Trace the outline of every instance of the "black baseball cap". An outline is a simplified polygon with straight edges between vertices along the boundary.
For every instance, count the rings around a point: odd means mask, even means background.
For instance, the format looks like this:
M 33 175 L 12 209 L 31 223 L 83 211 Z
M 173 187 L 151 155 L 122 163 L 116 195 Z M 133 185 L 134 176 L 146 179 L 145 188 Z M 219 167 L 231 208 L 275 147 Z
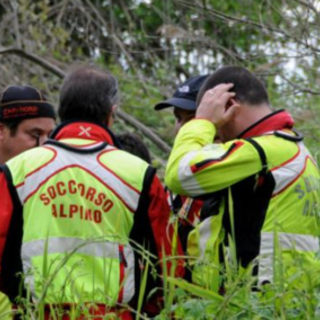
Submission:
M 208 77 L 208 75 L 200 75 L 202 76 L 193 77 L 187 80 L 177 89 L 173 95 L 173 97 L 165 101 L 159 103 L 153 108 L 156 110 L 160 110 L 171 107 L 177 107 L 181 109 L 193 111 L 197 110 L 196 109 L 196 103 L 197 95 L 202 85 Z
M 47 117 L 55 119 L 55 114 L 53 106 L 49 103 L 45 97 L 40 91 L 33 87 L 29 86 L 25 86 L 11 85 L 6 88 L 2 93 L 0 100 L 0 120 L 20 120 L 43 117 Z

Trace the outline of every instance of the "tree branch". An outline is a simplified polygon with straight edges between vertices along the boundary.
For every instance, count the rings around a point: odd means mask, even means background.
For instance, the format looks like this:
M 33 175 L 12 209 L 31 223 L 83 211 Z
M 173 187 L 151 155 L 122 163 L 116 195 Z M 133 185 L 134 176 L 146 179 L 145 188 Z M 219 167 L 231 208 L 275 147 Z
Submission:
M 13 11 L 14 19 L 14 24 L 16 39 L 17 45 L 20 49 L 22 46 L 21 37 L 20 35 L 18 15 L 17 9 L 18 5 L 16 1 L 15 0 L 11 0 L 10 3 Z
M 286 77 L 283 75 L 278 75 L 284 80 L 296 90 L 299 92 L 308 93 L 314 95 L 320 95 L 320 93 L 319 91 L 315 91 L 307 88 L 302 87 L 294 83 Z
M 25 50 L 13 47 L 9 48 L 0 47 L 0 55 L 7 54 L 13 54 L 19 56 L 36 64 L 40 66 L 46 70 L 52 73 L 61 78 L 64 78 L 65 74 L 62 70 L 44 59 L 31 53 L 26 52 Z
M 162 150 L 169 153 L 171 150 L 170 146 L 161 139 L 152 131 L 147 127 L 144 125 L 139 121 L 130 115 L 118 109 L 117 114 L 117 115 L 126 122 L 131 124 L 134 127 L 140 131 L 150 139 L 155 144 Z
M 126 57 L 127 58 L 127 62 L 130 64 L 132 69 L 136 71 L 138 77 L 142 85 L 142 88 L 146 94 L 148 94 L 148 90 L 146 84 L 146 82 L 135 61 L 131 54 L 127 51 L 123 42 L 117 36 L 114 32 L 111 32 L 111 36 L 113 37 L 114 41 Z M 97 18 L 102 24 L 105 28 L 107 30 L 109 29 L 107 24 L 104 18 L 95 6 L 88 0 L 83 0 L 90 8 L 96 16 Z
M 261 22 L 257 22 L 246 18 L 240 18 L 226 14 L 220 11 L 210 8 L 203 8 L 200 4 L 190 3 L 184 0 L 174 0 L 180 4 L 198 11 L 201 14 L 203 14 L 203 10 L 205 9 L 206 14 L 211 16 L 219 19 L 226 21 L 233 21 L 242 24 L 248 25 L 259 29 L 262 31 L 267 31 L 276 33 L 281 35 L 288 39 L 292 39 L 292 40 L 308 49 L 312 50 L 315 53 L 320 53 L 320 49 L 319 48 L 304 41 L 299 38 L 294 34 L 290 34 L 284 30 L 273 26 L 268 24 L 261 24 Z
M 307 2 L 309 1 L 297 0 L 293 0 L 295 1 L 311 10 L 314 13 L 318 16 L 319 14 L 318 10 L 316 8 L 311 2 L 312 1 Z

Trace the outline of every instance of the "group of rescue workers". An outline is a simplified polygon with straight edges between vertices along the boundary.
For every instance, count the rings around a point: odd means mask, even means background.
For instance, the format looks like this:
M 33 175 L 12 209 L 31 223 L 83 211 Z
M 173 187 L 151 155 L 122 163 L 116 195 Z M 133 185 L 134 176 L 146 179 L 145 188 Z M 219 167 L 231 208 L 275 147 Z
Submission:
M 221 293 L 224 285 L 222 276 L 225 260 L 232 259 L 231 246 L 234 253 L 239 275 L 249 272 L 256 280 L 255 289 L 275 282 L 275 248 L 279 247 L 283 279 L 287 286 L 319 285 L 320 273 L 319 246 L 320 176 L 317 164 L 303 143 L 303 135 L 293 129 L 294 121 L 285 110 L 273 111 L 265 87 L 259 79 L 245 68 L 232 66 L 222 67 L 212 74 L 190 78 L 178 88 L 172 98 L 156 105 L 155 110 L 174 107 L 177 135 L 167 164 L 164 189 L 151 164 L 149 152 L 134 135 L 120 135 L 118 140 L 111 130 L 118 101 L 118 82 L 112 74 L 89 66 L 83 66 L 72 70 L 65 78 L 60 91 L 58 113 L 61 123 L 55 128 L 56 117 L 53 107 L 39 90 L 29 86 L 12 85 L 3 90 L 0 99 L 0 292 L 0 317 L 7 309 L 8 318 L 23 319 L 25 300 L 35 304 L 44 303 L 44 319 L 88 319 L 88 311 L 93 319 L 101 319 L 108 314 L 124 319 L 134 319 L 132 311 L 138 307 L 141 287 L 144 295 L 142 312 L 151 317 L 160 312 L 163 300 L 162 281 L 164 273 L 175 267 L 174 276 Z M 178 233 L 172 221 L 176 217 Z

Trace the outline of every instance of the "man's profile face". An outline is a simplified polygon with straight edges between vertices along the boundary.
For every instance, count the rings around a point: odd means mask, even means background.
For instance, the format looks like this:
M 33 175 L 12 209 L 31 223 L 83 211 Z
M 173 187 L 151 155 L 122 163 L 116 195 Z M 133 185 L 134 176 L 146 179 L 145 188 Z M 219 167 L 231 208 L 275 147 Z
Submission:
M 174 107 L 174 111 L 173 112 L 176 120 L 175 123 L 175 132 L 178 133 L 178 132 L 183 125 L 194 118 L 195 116 L 195 111 L 186 110 L 176 107 Z
M 41 145 L 47 140 L 49 135 L 55 126 L 55 122 L 52 118 L 40 117 L 41 118 L 28 119 L 21 121 L 16 129 L 16 130 L 13 134 L 8 127 L 2 124 L 1 123 L 0 130 L 0 151 L 4 162 L 7 161 L 21 153 L 32 148 L 36 147 L 39 141 L 39 145 Z

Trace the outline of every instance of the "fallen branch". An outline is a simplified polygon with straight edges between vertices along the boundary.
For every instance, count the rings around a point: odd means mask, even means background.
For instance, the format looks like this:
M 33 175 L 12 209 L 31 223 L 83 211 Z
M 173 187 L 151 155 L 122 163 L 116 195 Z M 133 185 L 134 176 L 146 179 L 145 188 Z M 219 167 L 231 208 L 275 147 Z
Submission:
M 118 116 L 127 123 L 131 123 L 129 124 L 134 127 L 140 131 L 151 140 L 154 144 L 158 146 L 158 148 L 164 151 L 169 153 L 171 150 L 170 146 L 161 139 L 152 131 L 151 130 L 136 119 L 130 115 L 118 109 L 117 114 Z

